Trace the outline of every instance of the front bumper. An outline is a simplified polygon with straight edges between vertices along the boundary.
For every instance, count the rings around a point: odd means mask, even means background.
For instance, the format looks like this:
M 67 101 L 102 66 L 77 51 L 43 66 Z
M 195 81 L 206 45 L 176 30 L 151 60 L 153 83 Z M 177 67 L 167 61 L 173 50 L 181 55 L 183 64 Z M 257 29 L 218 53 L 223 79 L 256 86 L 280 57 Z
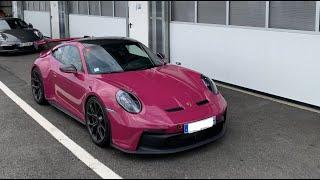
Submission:
M 210 128 L 197 132 L 190 134 L 179 133 L 171 134 L 166 134 L 154 133 L 144 132 L 141 136 L 139 144 L 136 151 L 130 151 L 124 150 L 118 147 L 113 145 L 116 148 L 122 151 L 127 153 L 138 154 L 169 154 L 184 151 L 198 147 L 207 144 L 216 140 L 224 136 L 226 129 L 226 113 L 222 120 L 218 121 L 216 125 Z

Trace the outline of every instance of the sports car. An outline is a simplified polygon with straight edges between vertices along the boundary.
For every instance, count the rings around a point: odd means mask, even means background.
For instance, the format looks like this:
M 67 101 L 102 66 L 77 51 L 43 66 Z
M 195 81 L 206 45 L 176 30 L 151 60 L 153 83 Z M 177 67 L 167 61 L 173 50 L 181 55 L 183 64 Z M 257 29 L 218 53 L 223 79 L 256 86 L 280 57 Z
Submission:
M 198 72 L 176 65 L 169 64 L 167 59 L 160 52 L 156 55 L 143 44 L 133 39 L 121 37 L 106 37 L 102 38 L 82 38 L 64 42 L 40 54 L 34 63 L 31 72 L 31 87 L 34 100 L 40 104 L 49 103 L 85 125 L 93 142 L 99 146 L 106 146 L 110 145 L 124 152 L 142 154 L 153 154 L 174 153 L 194 148 L 211 142 L 223 136 L 226 129 L 227 104 L 212 79 Z
M 39 49 L 44 43 L 40 43 L 42 42 L 46 39 L 40 31 L 36 29 L 30 24 L 28 24 L 24 21 L 20 19 L 16 18 L 11 18 L 5 17 L 7 18 L 0 18 L 0 53 L 14 53 L 18 52 L 35 51 Z

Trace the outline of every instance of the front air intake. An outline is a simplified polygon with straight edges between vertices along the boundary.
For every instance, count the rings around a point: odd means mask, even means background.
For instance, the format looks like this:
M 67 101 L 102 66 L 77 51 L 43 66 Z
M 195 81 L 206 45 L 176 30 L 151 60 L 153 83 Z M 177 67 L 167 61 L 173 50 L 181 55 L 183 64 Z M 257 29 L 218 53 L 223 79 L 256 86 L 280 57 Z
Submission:
M 206 99 L 201 101 L 200 101 L 196 103 L 198 106 L 204 105 L 210 102 Z
M 181 107 L 174 107 L 176 108 L 167 109 L 164 111 L 171 112 L 175 112 L 185 110 Z

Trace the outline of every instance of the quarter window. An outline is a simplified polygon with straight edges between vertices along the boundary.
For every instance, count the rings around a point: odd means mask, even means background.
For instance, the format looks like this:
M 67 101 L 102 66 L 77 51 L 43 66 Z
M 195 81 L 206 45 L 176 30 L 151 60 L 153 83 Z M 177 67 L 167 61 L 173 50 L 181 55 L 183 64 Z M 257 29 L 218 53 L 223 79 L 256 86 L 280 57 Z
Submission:
M 62 48 L 64 47 L 61 47 L 53 51 L 53 57 L 55 57 L 55 59 L 62 63 L 63 63 L 62 60 Z

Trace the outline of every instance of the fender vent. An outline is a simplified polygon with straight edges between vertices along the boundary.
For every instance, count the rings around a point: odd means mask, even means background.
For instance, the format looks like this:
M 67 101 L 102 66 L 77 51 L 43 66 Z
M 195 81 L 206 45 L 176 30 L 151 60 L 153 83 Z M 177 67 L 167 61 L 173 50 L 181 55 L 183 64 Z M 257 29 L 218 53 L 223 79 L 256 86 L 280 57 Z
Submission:
M 175 108 L 167 109 L 164 111 L 171 112 L 175 112 L 183 110 L 185 110 L 181 107 L 177 107 Z
M 196 103 L 198 106 L 204 105 L 210 102 L 206 99 L 201 101 L 200 101 Z

